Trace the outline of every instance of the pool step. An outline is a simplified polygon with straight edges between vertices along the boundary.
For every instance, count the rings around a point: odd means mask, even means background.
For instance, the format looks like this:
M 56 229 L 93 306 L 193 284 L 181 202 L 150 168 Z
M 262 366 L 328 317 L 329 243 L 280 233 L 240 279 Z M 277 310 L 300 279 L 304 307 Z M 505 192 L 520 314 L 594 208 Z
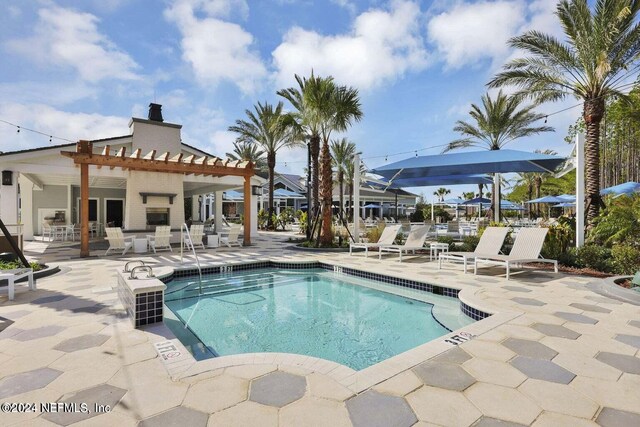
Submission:
M 188 285 L 188 286 L 177 291 L 165 294 L 165 300 L 171 301 L 202 296 L 213 296 L 243 291 L 261 289 L 270 287 L 298 283 L 301 277 L 277 276 L 269 275 L 249 280 L 243 280 L 241 284 L 234 280 L 231 284 L 228 277 L 225 282 L 217 281 L 213 285 L 207 281 L 203 282 L 202 293 L 199 292 L 199 287 L 197 281 Z

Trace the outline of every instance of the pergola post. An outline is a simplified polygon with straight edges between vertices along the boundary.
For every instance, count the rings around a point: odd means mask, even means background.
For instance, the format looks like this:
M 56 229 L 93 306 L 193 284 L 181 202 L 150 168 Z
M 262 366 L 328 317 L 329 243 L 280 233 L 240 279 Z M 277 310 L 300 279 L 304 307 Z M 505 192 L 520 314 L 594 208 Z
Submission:
M 88 226 L 89 218 L 89 164 L 87 163 L 80 164 L 81 178 L 80 194 L 81 202 L 81 216 L 80 220 L 81 224 L 81 240 L 80 257 L 90 257 L 89 244 L 89 230 Z M 92 145 L 87 141 L 80 141 L 77 150 L 80 153 L 92 153 Z
M 243 196 L 244 204 L 244 246 L 248 246 L 251 245 L 251 202 L 252 204 L 251 195 L 251 176 L 247 175 L 244 178 L 244 198 Z

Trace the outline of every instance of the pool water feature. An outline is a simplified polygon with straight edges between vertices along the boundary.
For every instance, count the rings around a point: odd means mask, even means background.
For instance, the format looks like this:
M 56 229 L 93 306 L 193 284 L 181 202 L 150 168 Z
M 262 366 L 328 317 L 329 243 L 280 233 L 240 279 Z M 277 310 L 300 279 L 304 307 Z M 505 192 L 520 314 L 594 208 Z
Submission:
M 218 356 L 256 352 L 274 352 L 302 354 L 326 359 L 360 370 L 446 334 L 450 330 L 474 322 L 460 313 L 457 299 L 335 273 L 323 269 L 289 270 L 269 268 L 203 276 L 202 295 L 198 297 L 198 279 L 193 277 L 180 278 L 169 281 L 165 296 L 165 304 L 171 311 L 165 320 L 167 324 L 198 360 Z

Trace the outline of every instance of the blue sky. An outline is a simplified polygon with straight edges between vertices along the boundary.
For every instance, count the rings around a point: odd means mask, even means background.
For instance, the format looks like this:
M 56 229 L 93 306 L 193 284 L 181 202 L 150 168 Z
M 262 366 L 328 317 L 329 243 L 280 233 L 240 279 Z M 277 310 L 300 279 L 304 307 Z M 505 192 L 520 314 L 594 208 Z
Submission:
M 165 121 L 183 124 L 183 141 L 222 156 L 231 149 L 234 136 L 226 129 L 258 101 L 277 102 L 276 90 L 294 85 L 294 73 L 308 75 L 312 67 L 318 75 L 333 75 L 338 82 L 359 88 L 365 118 L 343 135 L 355 142 L 370 168 L 411 156 L 393 154 L 418 150 L 420 154 L 436 154 L 448 142 L 456 137 L 452 130 L 456 120 L 465 120 L 471 103 L 479 103 L 487 81 L 515 54 L 506 44 L 507 39 L 531 28 L 558 35 L 562 33 L 554 15 L 556 0 L 436 1 L 361 1 L 339 0 L 314 1 L 176 0 L 156 1 L 142 0 L 26 1 L 16 2 L 5 0 L 0 18 L 0 53 L 4 61 L 0 71 L 0 119 L 72 141 L 127 134 L 130 116 L 146 117 L 148 102 L 162 103 Z M 572 147 L 563 142 L 567 127 L 580 115 L 581 107 L 548 118 L 556 132 L 512 143 L 511 148 L 529 151 L 550 148 L 567 155 Z M 49 137 L 22 131 L 0 122 L 0 151 L 50 145 Z M 300 149 L 278 153 L 278 171 L 300 173 L 306 164 L 306 153 Z M 578 103 L 574 100 L 540 106 L 539 111 L 551 113 Z M 451 187 L 455 196 L 471 187 Z M 413 189 L 430 197 L 433 188 Z M 65 142 L 54 138 L 51 145 Z

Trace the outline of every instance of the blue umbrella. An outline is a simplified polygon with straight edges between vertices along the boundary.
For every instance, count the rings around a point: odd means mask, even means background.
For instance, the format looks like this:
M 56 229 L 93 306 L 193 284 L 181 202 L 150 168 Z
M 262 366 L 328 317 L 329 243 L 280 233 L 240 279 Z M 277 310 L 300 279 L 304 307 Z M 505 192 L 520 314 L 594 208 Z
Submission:
M 435 176 L 430 176 L 406 178 L 398 178 L 391 180 L 391 186 L 396 188 L 411 187 L 417 187 L 441 185 L 477 184 L 491 184 L 492 180 L 488 175 L 480 174 L 474 175 L 457 175 Z
M 365 208 L 380 208 L 380 205 L 376 204 L 368 204 L 363 206 Z
M 561 198 L 568 202 L 575 202 L 576 198 L 576 196 L 575 195 L 567 194 L 563 194 L 556 197 Z
M 388 179 L 401 179 L 444 176 L 495 173 L 524 172 L 551 172 L 564 162 L 565 158 L 538 153 L 531 153 L 505 149 L 499 150 L 477 151 L 413 157 L 375 168 L 372 172 Z
M 491 200 L 487 198 L 477 197 L 476 198 L 464 201 L 462 204 L 467 205 L 490 204 Z
M 575 207 L 575 202 L 563 202 L 565 203 L 561 203 L 551 206 L 554 207 L 562 208 L 571 207 Z
M 561 203 L 566 202 L 568 201 L 564 198 L 557 196 L 545 196 L 543 197 L 525 202 L 526 203 Z
M 515 210 L 520 211 L 525 209 L 523 207 L 512 202 L 507 200 L 503 200 L 500 205 L 501 209 L 508 210 Z
M 613 195 L 632 194 L 640 191 L 640 183 L 630 181 L 625 183 L 603 189 L 600 192 L 601 195 Z
M 466 200 L 458 198 L 454 198 L 456 199 L 450 199 L 444 200 L 444 203 L 449 205 L 453 205 L 460 204 L 464 203 Z

